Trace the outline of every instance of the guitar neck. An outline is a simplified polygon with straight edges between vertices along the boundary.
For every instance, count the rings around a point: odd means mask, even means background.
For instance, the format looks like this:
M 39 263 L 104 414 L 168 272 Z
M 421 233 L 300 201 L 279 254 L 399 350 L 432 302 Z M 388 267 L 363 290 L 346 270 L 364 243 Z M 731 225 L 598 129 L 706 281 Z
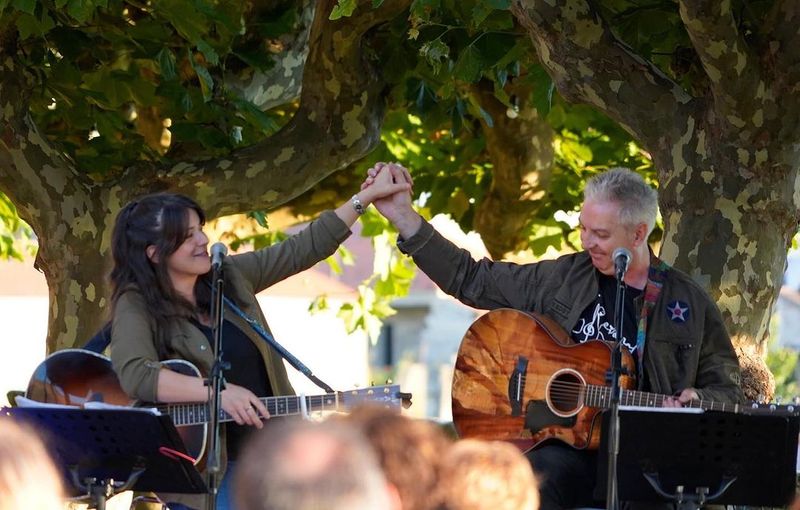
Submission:
M 664 401 L 670 396 L 661 394 L 623 389 L 620 394 L 620 405 L 628 406 L 649 407 L 663 407 Z M 611 404 L 611 388 L 606 386 L 592 385 L 587 385 L 585 397 L 584 401 L 587 406 L 608 409 Z M 739 412 L 740 406 L 741 405 L 700 399 L 688 402 L 683 407 L 698 408 L 709 411 Z
M 306 412 L 319 411 L 335 411 L 340 410 L 339 393 L 308 396 L 286 396 L 264 397 L 260 398 L 272 417 L 299 415 L 303 413 L 303 398 L 305 402 Z M 207 403 L 193 403 L 191 404 L 171 404 L 158 407 L 161 411 L 169 414 L 176 426 L 184 426 L 204 424 L 210 422 L 211 412 Z M 220 422 L 226 422 L 233 421 L 232 416 L 220 408 Z

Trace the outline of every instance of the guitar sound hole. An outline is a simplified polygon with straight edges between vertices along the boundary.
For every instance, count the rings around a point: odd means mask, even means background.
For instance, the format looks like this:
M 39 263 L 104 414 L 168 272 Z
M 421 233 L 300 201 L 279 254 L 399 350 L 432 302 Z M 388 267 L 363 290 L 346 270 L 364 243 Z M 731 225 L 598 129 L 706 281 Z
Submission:
M 579 411 L 583 404 L 583 392 L 584 382 L 576 373 L 569 371 L 563 371 L 554 376 L 551 380 L 548 386 L 548 401 L 554 413 L 560 416 L 569 416 Z

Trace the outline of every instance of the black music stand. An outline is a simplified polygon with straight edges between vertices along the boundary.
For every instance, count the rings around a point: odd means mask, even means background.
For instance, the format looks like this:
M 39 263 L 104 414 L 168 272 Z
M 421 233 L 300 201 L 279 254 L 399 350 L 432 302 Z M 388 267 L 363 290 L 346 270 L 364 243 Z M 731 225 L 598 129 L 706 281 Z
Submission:
M 619 499 L 626 501 L 674 501 L 680 508 L 697 509 L 705 503 L 770 507 L 781 507 L 791 502 L 795 493 L 797 452 L 800 418 L 795 415 L 754 415 L 717 412 L 689 412 L 685 410 L 635 410 L 622 408 L 620 412 L 620 447 L 618 459 Z
M 169 416 L 154 414 L 148 410 L 131 408 L 88 409 L 46 406 L 3 408 L 0 419 L 13 419 L 30 425 L 39 431 L 63 474 L 66 487 L 71 488 L 73 495 L 90 500 L 90 508 L 104 509 L 106 500 L 117 492 L 128 490 L 181 493 L 206 493 L 207 488 L 200 474 L 191 461 L 179 455 L 187 452 Z

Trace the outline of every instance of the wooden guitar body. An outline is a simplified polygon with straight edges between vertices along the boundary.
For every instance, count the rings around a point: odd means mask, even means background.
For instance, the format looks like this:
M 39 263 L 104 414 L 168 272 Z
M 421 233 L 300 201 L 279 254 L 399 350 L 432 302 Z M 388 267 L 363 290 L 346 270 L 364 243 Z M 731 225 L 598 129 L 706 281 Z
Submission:
M 604 386 L 610 364 L 611 345 L 600 340 L 574 345 L 564 331 L 549 319 L 510 309 L 498 309 L 490 312 L 477 319 L 465 334 L 459 349 L 452 384 L 452 410 L 455 427 L 460 437 L 510 441 L 526 451 L 548 440 L 558 440 L 580 449 L 597 447 L 599 443 L 599 426 L 595 426 L 600 409 L 586 406 L 586 388 L 591 385 Z M 623 351 L 623 364 L 633 375 L 635 366 L 628 351 Z M 631 388 L 634 384 L 633 377 L 622 377 L 622 388 Z

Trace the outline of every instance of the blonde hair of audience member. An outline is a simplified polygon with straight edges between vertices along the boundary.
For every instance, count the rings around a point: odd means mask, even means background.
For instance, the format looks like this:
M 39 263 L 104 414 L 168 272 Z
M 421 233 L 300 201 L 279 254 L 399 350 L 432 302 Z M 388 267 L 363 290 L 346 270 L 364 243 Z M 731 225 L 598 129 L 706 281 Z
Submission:
M 236 507 L 242 510 L 358 510 L 397 509 L 400 505 L 391 492 L 374 455 L 365 439 L 354 430 L 336 422 L 313 423 L 294 420 L 284 420 L 278 423 L 267 423 L 264 430 L 257 433 L 244 449 L 234 481 L 234 496 Z
M 375 450 L 387 481 L 395 487 L 402 503 L 403 510 L 429 510 L 438 507 L 436 489 L 438 482 L 441 457 L 450 445 L 450 441 L 443 431 L 433 423 L 409 418 L 385 408 L 374 405 L 366 405 L 355 408 L 344 420 L 352 423 L 359 428 Z
M 454 444 L 444 456 L 440 484 L 445 510 L 537 510 L 539 506 L 539 498 L 536 478 L 528 461 L 517 448 L 508 443 L 496 441 L 462 440 Z
M 7 418 L 2 418 L 0 422 L 0 481 L 0 510 L 34 509 L 39 510 L 61 510 L 64 506 L 64 496 L 61 476 L 47 452 L 44 444 L 38 435 L 30 429 Z

